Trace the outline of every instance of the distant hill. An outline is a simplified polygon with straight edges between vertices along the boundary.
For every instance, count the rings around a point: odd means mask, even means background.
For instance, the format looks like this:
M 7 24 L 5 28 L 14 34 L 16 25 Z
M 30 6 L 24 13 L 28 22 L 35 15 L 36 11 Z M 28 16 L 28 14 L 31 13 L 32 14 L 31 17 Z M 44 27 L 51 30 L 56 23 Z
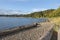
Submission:
M 56 10 L 54 9 L 50 9 L 46 10 L 38 12 L 34 12 L 25 16 L 29 17 L 33 17 L 37 18 L 44 17 L 49 17 L 50 14 L 54 11 Z
M 50 14 L 50 17 L 59 17 L 60 15 L 60 7 L 54 11 Z
M 36 18 L 47 17 L 59 17 L 60 15 L 60 7 L 57 9 L 50 9 L 42 11 L 30 13 L 31 14 L 24 14 L 16 15 L 18 14 L 14 15 L 0 15 L 1 16 L 12 17 L 31 17 Z
M 28 16 L 37 18 L 44 17 L 60 17 L 60 7 L 57 9 L 50 9 L 38 12 L 33 12 L 33 13 L 26 15 Z

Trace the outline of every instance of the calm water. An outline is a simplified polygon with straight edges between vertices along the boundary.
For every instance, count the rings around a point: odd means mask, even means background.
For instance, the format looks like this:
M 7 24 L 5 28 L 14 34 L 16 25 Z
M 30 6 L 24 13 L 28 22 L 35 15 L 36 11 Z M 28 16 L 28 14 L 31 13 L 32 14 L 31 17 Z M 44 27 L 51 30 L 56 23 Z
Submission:
M 42 22 L 46 20 L 45 18 L 39 18 L 41 19 L 33 18 L 26 18 L 14 17 L 0 17 L 0 30 L 5 29 L 12 28 L 13 27 L 17 27 L 22 25 L 26 25 L 31 24 L 37 22 Z

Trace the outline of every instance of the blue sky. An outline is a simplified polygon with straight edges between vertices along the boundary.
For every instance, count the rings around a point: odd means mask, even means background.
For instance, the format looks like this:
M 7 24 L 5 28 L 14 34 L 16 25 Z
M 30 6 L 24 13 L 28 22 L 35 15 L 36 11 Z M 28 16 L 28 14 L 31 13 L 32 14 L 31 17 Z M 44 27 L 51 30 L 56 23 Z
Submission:
M 58 8 L 60 5 L 60 0 L 0 0 L 0 9 L 11 10 L 19 10 L 25 12 L 31 12 L 43 10 L 49 9 Z

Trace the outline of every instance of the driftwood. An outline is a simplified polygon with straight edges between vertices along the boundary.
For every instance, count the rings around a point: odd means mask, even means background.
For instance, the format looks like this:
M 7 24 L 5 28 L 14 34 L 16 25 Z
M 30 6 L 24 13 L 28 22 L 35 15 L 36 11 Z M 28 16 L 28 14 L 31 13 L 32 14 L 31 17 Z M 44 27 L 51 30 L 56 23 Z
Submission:
M 37 27 L 38 23 L 35 23 L 31 25 L 26 25 L 17 27 L 10 29 L 5 30 L 0 32 L 0 37 L 3 36 L 4 36 L 14 33 L 24 30 L 26 30 L 32 28 Z

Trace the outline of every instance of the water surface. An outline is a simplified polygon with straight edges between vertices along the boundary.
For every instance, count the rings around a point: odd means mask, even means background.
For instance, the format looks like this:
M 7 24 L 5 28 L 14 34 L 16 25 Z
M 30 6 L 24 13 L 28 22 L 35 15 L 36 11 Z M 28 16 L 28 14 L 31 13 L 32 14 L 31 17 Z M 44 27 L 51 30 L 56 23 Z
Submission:
M 45 18 L 29 18 L 17 17 L 0 17 L 0 30 L 8 29 L 9 28 L 18 27 L 19 26 L 31 24 L 37 22 L 43 22 L 47 19 Z

